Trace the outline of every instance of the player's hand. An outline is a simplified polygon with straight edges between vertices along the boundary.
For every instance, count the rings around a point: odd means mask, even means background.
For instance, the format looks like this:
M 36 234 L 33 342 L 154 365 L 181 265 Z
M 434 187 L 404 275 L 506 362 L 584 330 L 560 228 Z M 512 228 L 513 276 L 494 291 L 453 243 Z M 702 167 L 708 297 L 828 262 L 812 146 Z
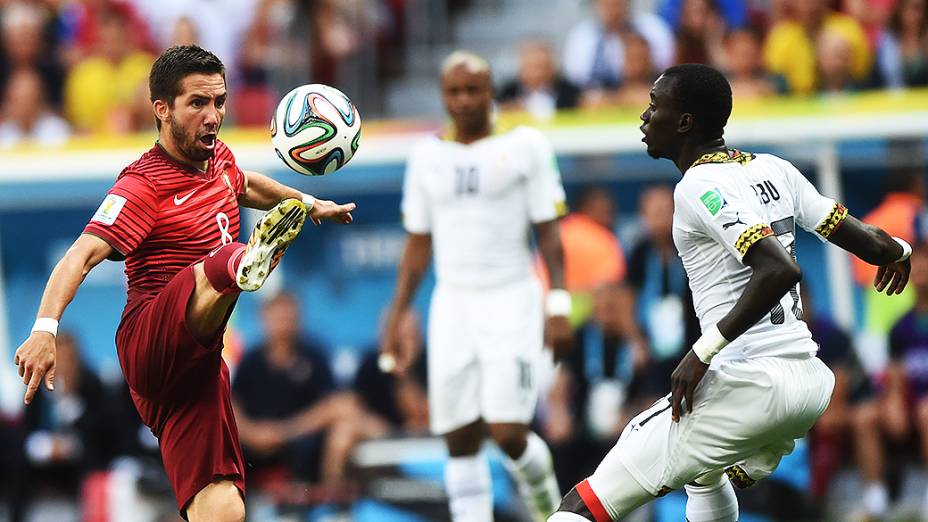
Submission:
M 405 311 L 391 309 L 388 314 L 383 337 L 381 341 L 380 352 L 378 363 L 381 371 L 399 376 L 405 375 L 412 362 L 412 354 L 409 350 L 409 346 L 402 342 L 400 333 L 402 318 Z
M 314 224 L 319 225 L 324 220 L 328 220 L 340 223 L 347 224 L 351 223 L 353 220 L 351 213 L 356 207 L 356 203 L 338 204 L 328 200 L 316 199 L 309 213 L 309 217 Z
M 23 379 L 23 383 L 28 386 L 23 400 L 27 405 L 31 403 L 43 379 L 46 387 L 51 392 L 54 388 L 54 381 L 56 358 L 56 349 L 55 336 L 46 332 L 33 332 L 30 336 L 16 351 L 14 357 L 14 363 L 18 368 L 18 373 Z
M 687 353 L 671 375 L 671 390 L 672 420 L 677 423 L 684 412 L 681 401 L 685 399 L 688 412 L 692 413 L 693 409 L 695 389 L 704 376 L 709 366 L 701 361 L 691 348 Z
M 886 265 L 880 266 L 874 280 L 874 285 L 877 291 L 882 293 L 885 288 L 887 295 L 901 294 L 907 284 L 911 267 L 909 259 L 903 261 L 891 263 Z
M 573 335 L 569 321 L 566 316 L 559 316 L 555 315 L 547 318 L 545 329 L 545 341 L 546 345 L 551 347 L 556 361 L 568 355 L 573 347 Z

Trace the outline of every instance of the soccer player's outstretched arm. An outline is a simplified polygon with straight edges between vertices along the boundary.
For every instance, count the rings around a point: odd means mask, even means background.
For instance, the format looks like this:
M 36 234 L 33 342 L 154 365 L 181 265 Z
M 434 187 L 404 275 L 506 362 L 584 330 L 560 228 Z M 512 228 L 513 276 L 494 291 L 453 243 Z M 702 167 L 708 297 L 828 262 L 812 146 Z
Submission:
M 399 329 L 404 311 L 408 309 L 413 298 L 429 265 L 431 258 L 432 235 L 428 233 L 409 233 L 400 265 L 394 297 L 387 315 L 384 334 L 381 344 L 381 352 L 392 358 L 393 369 L 380 367 L 384 370 L 389 369 L 398 374 L 404 374 L 412 362 L 411 355 L 400 341 Z
M 855 255 L 865 262 L 879 267 L 874 284 L 878 291 L 886 290 L 887 295 L 901 293 L 907 284 L 910 268 L 908 257 L 912 248 L 899 238 L 894 238 L 878 227 L 863 223 L 849 214 L 847 208 L 830 198 L 824 196 L 791 164 L 783 160 L 779 160 L 793 182 L 796 199 L 796 219 L 798 224 L 807 230 Z
M 832 232 L 828 238 L 830 242 L 855 255 L 865 262 L 879 267 L 874 283 L 875 288 L 880 292 L 885 290 L 887 295 L 898 294 L 902 293 L 908 281 L 910 269 L 910 263 L 905 248 L 891 236 L 878 227 L 864 223 L 848 214 L 839 227 Z
M 56 352 L 55 335 L 49 330 L 57 330 L 56 326 L 68 304 L 73 300 L 79 286 L 90 271 L 101 262 L 113 254 L 113 248 L 104 240 L 89 234 L 81 234 L 54 268 L 46 285 L 37 315 L 44 322 L 52 322 L 52 326 L 38 324 L 31 334 L 19 347 L 15 353 L 14 362 L 17 366 L 19 374 L 27 386 L 24 399 L 26 404 L 30 404 L 43 379 L 47 389 L 52 390 L 55 372 Z
M 267 176 L 256 172 L 246 171 L 245 176 L 245 185 L 244 190 L 239 197 L 239 203 L 243 206 L 263 210 L 268 210 L 283 200 L 289 198 L 303 200 L 309 207 L 309 217 L 317 226 L 323 220 L 330 220 L 346 224 L 352 222 L 351 211 L 355 209 L 355 203 L 341 204 L 308 196 L 297 190 L 282 184 Z

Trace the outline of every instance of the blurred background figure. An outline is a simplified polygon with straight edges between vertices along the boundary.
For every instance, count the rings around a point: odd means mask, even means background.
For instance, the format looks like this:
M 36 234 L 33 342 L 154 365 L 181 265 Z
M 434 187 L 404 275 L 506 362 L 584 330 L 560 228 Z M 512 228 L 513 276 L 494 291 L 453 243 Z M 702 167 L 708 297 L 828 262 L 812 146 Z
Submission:
M 831 369 L 835 376 L 835 384 L 830 404 L 811 432 L 810 437 L 811 463 L 811 495 L 820 503 L 824 502 L 837 474 L 847 468 L 846 463 L 855 462 L 864 470 L 877 468 L 882 469 L 882 450 L 870 443 L 878 427 L 869 423 L 869 417 L 880 407 L 874 395 L 870 381 L 860 362 L 849 334 L 825 315 L 818 313 L 807 284 L 801 287 L 802 315 L 814 339 L 819 345 L 818 357 Z M 886 490 L 874 491 L 870 488 L 865 493 L 863 503 L 871 505 L 867 512 L 871 516 L 882 516 L 888 507 Z M 869 480 L 869 472 L 863 471 L 864 480 Z
M 592 317 L 577 331 L 574 351 L 558 366 L 554 381 L 548 396 L 542 422 L 544 435 L 551 443 L 559 484 L 573 484 L 585 478 L 614 444 L 635 406 L 628 404 L 628 388 L 647 357 L 634 324 L 626 321 L 622 309 L 632 304 L 628 290 L 616 283 L 605 283 L 594 291 Z
M 704 4 L 721 17 L 726 27 L 737 29 L 743 27 L 750 22 L 751 11 L 750 7 L 756 7 L 757 2 L 753 2 L 749 0 L 710 0 Z M 659 13 L 675 31 L 679 31 L 681 25 L 685 24 L 684 19 L 686 15 L 688 0 L 665 0 L 658 3 Z M 769 5 L 765 7 L 773 9 L 774 5 Z M 776 0 L 770 4 L 777 4 Z
M 200 45 L 200 38 L 199 31 L 194 20 L 187 16 L 182 16 L 176 19 L 169 41 L 169 46 L 182 45 Z
M 14 71 L 7 81 L 0 110 L 0 148 L 9 148 L 24 142 L 44 146 L 62 146 L 69 138 L 70 130 L 64 119 L 52 112 L 46 101 L 43 81 L 34 69 L 22 68 Z
M 899 0 L 892 14 L 888 27 L 882 32 L 878 49 L 878 64 L 883 83 L 888 87 L 897 88 L 908 86 L 921 86 L 928 85 L 928 19 L 926 19 L 926 0 Z
M 825 30 L 821 32 L 816 39 L 816 64 L 819 92 L 826 94 L 834 94 L 856 90 L 860 87 L 854 80 L 851 44 L 846 37 L 837 32 Z
M 725 54 L 722 66 L 730 82 L 734 99 L 741 100 L 769 96 L 776 92 L 775 86 L 764 68 L 762 61 L 758 59 L 762 51 L 761 38 L 755 30 L 748 28 L 731 31 L 726 35 L 724 44 Z
M 41 3 L 18 1 L 6 3 L 0 12 L 0 28 L 2 39 L 2 53 L 0 53 L 0 85 L 8 83 L 14 70 L 25 68 L 36 70 L 40 76 L 50 104 L 56 110 L 61 108 L 65 71 L 58 58 L 54 28 L 55 22 L 53 13 L 41 7 Z
M 520 44 L 518 76 L 505 84 L 500 90 L 498 97 L 502 109 L 527 111 L 537 119 L 547 120 L 554 116 L 556 110 L 573 108 L 577 106 L 579 94 L 577 87 L 568 82 L 559 72 L 553 50 L 550 45 L 542 41 L 527 41 Z
M 59 332 L 57 339 L 56 388 L 54 394 L 44 390 L 37 395 L 34 404 L 25 411 L 24 424 L 26 429 L 25 452 L 28 462 L 28 496 L 35 498 L 48 498 L 71 499 L 78 498 L 84 477 L 93 470 L 105 469 L 110 455 L 112 441 L 107 419 L 104 414 L 106 410 L 104 389 L 98 377 L 86 367 L 81 358 L 81 351 L 75 338 L 66 332 Z
M 864 513 L 875 518 L 887 515 L 891 507 L 888 483 L 899 481 L 900 468 L 908 459 L 915 458 L 923 464 L 928 462 L 928 328 L 928 249 L 922 243 L 913 254 L 910 282 L 917 297 L 913 309 L 896 322 L 890 333 L 890 360 L 882 380 L 877 401 L 866 405 L 860 413 L 857 422 L 856 435 L 861 438 L 859 460 L 860 472 L 866 486 L 861 500 Z M 928 490 L 923 495 L 920 518 L 928 517 Z
M 153 57 L 138 46 L 130 33 L 129 18 L 125 11 L 113 8 L 104 10 L 100 15 L 98 36 L 92 49 L 79 59 L 68 74 L 65 91 L 65 112 L 78 132 L 131 132 L 131 108 L 136 101 L 140 88 L 147 83 Z
M 227 78 L 230 83 L 236 83 L 241 44 L 260 4 L 263 0 L 206 0 L 198 2 L 192 2 L 185 0 L 160 0 L 156 1 L 136 0 L 122 0 L 132 5 L 133 16 L 137 15 L 150 32 L 150 38 L 158 48 L 164 48 L 194 39 L 197 43 L 217 55 L 225 65 Z M 147 50 L 144 44 L 138 43 L 136 47 Z
M 373 414 L 390 426 L 391 431 L 397 435 L 408 434 L 423 435 L 428 433 L 427 367 L 421 321 L 417 313 L 412 310 L 407 310 L 401 319 L 399 332 L 400 342 L 405 345 L 404 352 L 411 354 L 412 363 L 409 370 L 401 375 L 383 372 L 378 365 L 379 348 L 375 345 L 362 360 L 356 375 L 353 388 L 367 409 Z
M 857 20 L 847 15 L 830 9 L 828 0 L 786 0 L 789 16 L 770 28 L 764 47 L 764 59 L 770 72 L 783 78 L 791 94 L 810 94 L 821 80 L 816 71 L 816 43 L 822 33 L 833 33 L 842 37 L 848 43 L 851 75 L 854 81 L 864 82 L 870 73 L 872 62 L 872 51 L 865 33 Z
M 100 48 L 107 45 L 105 41 L 112 36 L 106 34 L 108 20 L 115 15 L 125 27 L 123 44 L 130 48 L 143 50 L 151 54 L 156 49 L 150 37 L 151 26 L 140 16 L 135 6 L 127 0 L 82 0 L 75 2 L 62 2 L 59 12 L 58 21 L 63 41 L 63 59 L 66 65 L 72 66 L 90 56 L 98 53 Z M 167 7 L 164 2 L 158 2 L 158 6 Z
M 383 435 L 388 432 L 384 423 L 364 413 L 357 398 L 351 393 L 336 391 L 325 348 L 303 338 L 296 297 L 282 292 L 265 302 L 261 314 L 266 338 L 262 344 L 250 350 L 237 369 L 232 386 L 233 402 L 249 473 L 247 479 L 259 489 L 281 481 L 294 479 L 333 486 L 344 482 L 351 448 L 366 437 Z
M 873 210 L 861 218 L 863 222 L 878 226 L 892 234 L 914 244 L 917 239 L 917 224 L 925 207 L 925 181 L 922 169 L 900 167 L 889 171 L 883 183 L 885 194 Z M 866 331 L 885 335 L 900 317 L 912 308 L 914 302 L 914 291 L 908 288 L 892 302 L 883 295 L 873 291 L 871 285 L 876 271 L 860 262 L 852 261 L 854 279 L 864 295 L 863 316 L 863 326 Z M 918 146 L 910 142 L 901 142 L 890 148 L 896 153 L 909 154 L 917 154 Z M 890 151 L 890 157 L 896 154 Z
M 722 61 L 723 49 L 723 42 L 726 31 L 726 24 L 725 20 L 718 11 L 714 0 L 683 0 L 679 21 L 679 25 L 676 29 L 676 63 L 695 63 L 718 64 Z
M 629 0 L 596 0 L 596 18 L 585 21 L 571 30 L 565 43 L 563 63 L 568 80 L 584 89 L 617 87 L 625 76 L 625 55 L 626 35 L 630 32 L 638 33 L 647 40 L 651 51 L 652 62 L 657 70 L 663 70 L 672 63 L 675 49 L 673 34 L 664 21 L 652 13 L 632 10 Z
M 629 258 L 628 285 L 631 290 L 631 305 L 621 309 L 624 313 L 631 314 L 633 318 L 627 320 L 638 325 L 646 344 L 647 364 L 637 376 L 632 392 L 637 406 L 641 409 L 666 393 L 671 374 L 686 351 L 701 334 L 684 268 L 674 246 L 672 233 L 673 219 L 673 191 L 669 186 L 659 185 L 644 189 L 640 197 L 639 212 L 642 225 L 642 234 L 632 248 Z
M 583 107 L 589 109 L 600 109 L 611 106 L 628 108 L 636 110 L 647 105 L 651 87 L 659 72 L 654 68 L 649 45 L 647 40 L 637 33 L 627 33 L 625 39 L 625 73 L 621 84 L 614 88 L 605 88 L 589 89 L 584 92 L 580 102 Z
M 593 292 L 602 285 L 621 282 L 625 278 L 626 270 L 624 253 L 614 231 L 617 210 L 613 196 L 607 187 L 594 185 L 580 192 L 572 211 L 560 221 L 561 240 L 564 253 L 565 287 L 572 294 L 573 304 L 570 321 L 576 325 L 585 322 L 592 310 Z M 535 265 L 543 282 L 548 280 L 546 268 L 538 255 Z

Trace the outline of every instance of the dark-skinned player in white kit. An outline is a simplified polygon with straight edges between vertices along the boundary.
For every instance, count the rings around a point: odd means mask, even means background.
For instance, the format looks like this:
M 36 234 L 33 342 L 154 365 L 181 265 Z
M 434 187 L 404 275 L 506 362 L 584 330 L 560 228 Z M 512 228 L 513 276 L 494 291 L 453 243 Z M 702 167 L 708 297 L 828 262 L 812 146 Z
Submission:
M 563 288 L 563 258 L 558 221 L 565 208 L 563 190 L 552 147 L 540 131 L 522 126 L 502 133 L 493 128 L 491 113 L 493 91 L 489 66 L 483 58 L 461 50 L 446 58 L 441 71 L 442 96 L 452 125 L 448 136 L 427 138 L 414 146 L 408 161 L 403 192 L 403 220 L 408 236 L 382 349 L 396 361 L 398 371 L 405 371 L 410 361 L 398 341 L 399 322 L 428 267 L 434 247 L 437 284 L 432 295 L 428 329 L 428 391 L 432 432 L 444 436 L 450 455 L 444 474 L 452 519 L 456 522 L 490 522 L 493 518 L 489 463 L 480 450 L 485 437 L 491 437 L 507 457 L 506 462 L 519 484 L 522 496 L 539 521 L 554 511 L 560 496 L 547 443 L 529 429 L 537 401 L 545 335 L 551 348 L 561 353 L 570 348 L 570 296 Z M 546 299 L 534 270 L 530 240 L 532 231 L 550 274 L 551 289 Z
M 684 64 L 667 69 L 652 85 L 649 107 L 641 114 L 643 139 L 650 157 L 671 159 L 683 176 L 674 189 L 673 239 L 687 273 L 703 334 L 671 375 L 671 393 L 630 421 L 613 449 L 589 478 L 573 487 L 549 522 L 605 522 L 616 520 L 657 497 L 683 487 L 687 493 L 686 518 L 691 522 L 733 522 L 738 520 L 738 504 L 733 487 L 747 487 L 772 473 L 784 455 L 792 451 L 795 439 L 803 437 L 829 405 L 835 376 L 816 355 L 818 348 L 802 318 L 799 284 L 802 275 L 796 260 L 796 225 L 880 268 L 874 283 L 878 291 L 900 294 L 908 281 L 910 245 L 854 218 L 841 203 L 822 195 L 790 162 L 769 154 L 755 154 L 728 148 L 722 135 L 733 106 L 730 85 L 722 73 L 706 65 Z

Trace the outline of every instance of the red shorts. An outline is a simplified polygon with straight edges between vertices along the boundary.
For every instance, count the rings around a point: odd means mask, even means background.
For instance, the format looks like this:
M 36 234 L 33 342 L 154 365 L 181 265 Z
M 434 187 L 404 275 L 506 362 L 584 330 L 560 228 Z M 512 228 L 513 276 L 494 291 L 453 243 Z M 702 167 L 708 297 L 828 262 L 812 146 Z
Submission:
M 229 369 L 221 357 L 223 325 L 216 337 L 207 345 L 200 344 L 189 331 L 186 320 L 186 306 L 195 289 L 195 275 L 191 265 L 180 272 L 154 297 L 138 305 L 128 307 L 116 334 L 118 357 L 134 403 L 143 421 L 158 439 L 166 472 L 174 490 L 181 514 L 199 490 L 221 477 L 232 480 L 244 496 L 244 464 L 231 402 Z

